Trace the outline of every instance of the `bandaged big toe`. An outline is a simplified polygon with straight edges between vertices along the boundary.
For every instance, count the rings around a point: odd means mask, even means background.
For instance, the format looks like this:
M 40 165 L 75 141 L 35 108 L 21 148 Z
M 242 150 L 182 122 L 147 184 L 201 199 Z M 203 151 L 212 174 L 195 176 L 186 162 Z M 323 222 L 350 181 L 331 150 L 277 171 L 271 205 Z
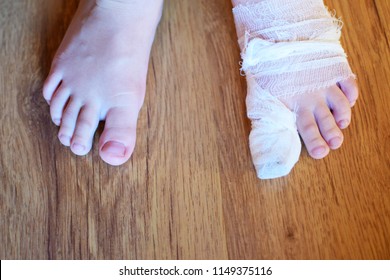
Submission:
M 299 159 L 301 144 L 296 125 L 296 110 L 290 110 L 279 99 L 306 93 L 315 94 L 320 89 L 332 86 L 339 82 L 354 76 L 347 61 L 346 55 L 339 41 L 341 33 L 341 21 L 335 18 L 324 5 L 323 0 L 257 0 L 238 5 L 233 10 L 240 47 L 242 51 L 242 69 L 246 76 L 248 88 L 246 101 L 247 107 L 247 114 L 252 122 L 252 130 L 249 137 L 249 143 L 253 161 L 258 177 L 262 179 L 276 178 L 287 175 Z

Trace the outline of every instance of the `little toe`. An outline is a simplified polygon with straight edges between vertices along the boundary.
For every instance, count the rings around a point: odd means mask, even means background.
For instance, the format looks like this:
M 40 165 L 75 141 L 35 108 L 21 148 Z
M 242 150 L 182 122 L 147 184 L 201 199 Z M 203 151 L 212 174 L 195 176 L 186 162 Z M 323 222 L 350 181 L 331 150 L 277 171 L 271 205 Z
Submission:
M 70 143 L 75 129 L 76 123 L 79 113 L 82 104 L 80 102 L 70 99 L 64 111 L 62 116 L 60 128 L 58 133 L 58 137 L 61 143 L 66 146 L 70 146 Z
M 71 93 L 69 89 L 62 85 L 56 90 L 56 91 L 53 96 L 50 105 L 50 111 L 51 117 L 54 123 L 58 126 L 60 125 L 63 112 L 63 111 Z
M 343 135 L 341 131 L 337 125 L 334 117 L 327 106 L 325 105 L 320 105 L 316 107 L 314 112 L 317 123 L 321 134 L 323 139 L 327 142 L 328 146 L 332 149 L 337 149 L 342 145 L 343 139 Z
M 107 114 L 104 130 L 100 138 L 99 145 L 101 158 L 110 165 L 119 165 L 125 163 L 130 157 L 135 147 L 136 135 L 136 124 L 138 116 L 138 110 L 134 110 L 130 107 L 124 107 L 120 108 L 112 108 Z
M 349 101 L 351 108 L 355 104 L 359 94 L 357 83 L 355 79 L 354 78 L 350 78 L 348 79 L 347 79 L 338 83 L 341 89 Z
M 45 99 L 49 104 L 51 100 L 54 93 L 61 83 L 62 77 L 59 72 L 53 72 L 52 74 L 51 72 L 45 81 L 43 87 L 43 95 Z
M 339 128 L 344 129 L 350 124 L 351 120 L 351 107 L 349 101 L 343 93 L 338 87 L 331 88 L 327 95 L 327 101 L 329 106 L 332 111 L 334 119 L 337 124 Z
M 329 148 L 327 144 L 324 140 L 320 133 L 317 123 L 312 112 L 307 110 L 298 112 L 297 123 L 298 130 L 300 134 L 311 157 L 315 159 L 320 159 L 325 157 L 329 152 Z
M 87 154 L 91 150 L 93 137 L 99 122 L 99 111 L 97 107 L 89 106 L 84 106 L 81 110 L 79 115 L 77 119 L 76 125 L 71 142 L 71 148 L 72 152 L 79 156 Z

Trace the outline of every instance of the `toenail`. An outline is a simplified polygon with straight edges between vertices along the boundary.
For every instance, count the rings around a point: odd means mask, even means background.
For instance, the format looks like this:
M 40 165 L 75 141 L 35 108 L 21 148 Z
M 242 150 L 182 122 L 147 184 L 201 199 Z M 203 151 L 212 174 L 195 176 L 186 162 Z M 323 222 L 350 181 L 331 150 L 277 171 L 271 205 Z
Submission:
M 102 146 L 102 151 L 110 154 L 114 156 L 122 157 L 125 156 L 126 149 L 124 145 L 121 143 L 120 143 L 113 141 L 108 141 L 110 142 L 105 143 L 103 147 Z
M 325 154 L 326 150 L 326 147 L 322 146 L 315 148 L 312 152 L 313 155 L 318 156 L 323 156 L 321 155 Z
M 337 147 L 341 144 L 342 140 L 340 137 L 336 137 L 332 138 L 329 142 L 329 145 L 332 147 Z
M 73 143 L 72 145 L 72 149 L 78 152 L 83 152 L 85 150 L 85 146 L 82 145 L 77 143 Z
M 345 120 L 340 121 L 338 122 L 338 126 L 342 129 L 347 127 L 349 123 L 349 121 Z

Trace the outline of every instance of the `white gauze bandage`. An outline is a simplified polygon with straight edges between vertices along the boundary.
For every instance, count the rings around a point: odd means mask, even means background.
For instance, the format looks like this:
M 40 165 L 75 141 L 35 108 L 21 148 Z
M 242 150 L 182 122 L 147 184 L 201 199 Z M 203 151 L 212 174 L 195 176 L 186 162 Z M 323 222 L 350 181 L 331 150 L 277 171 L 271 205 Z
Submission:
M 338 82 L 354 76 L 350 68 L 344 51 L 339 41 L 341 33 L 341 22 L 329 13 L 322 0 L 256 0 L 237 5 L 233 10 L 240 47 L 242 51 L 242 69 L 246 75 L 248 90 L 246 101 L 248 117 L 252 120 L 252 130 L 249 137 L 249 141 L 253 162 L 259 178 L 266 179 L 280 177 L 288 174 L 299 159 L 301 144 L 296 125 L 296 114 L 284 105 L 278 98 L 313 92 L 334 85 Z

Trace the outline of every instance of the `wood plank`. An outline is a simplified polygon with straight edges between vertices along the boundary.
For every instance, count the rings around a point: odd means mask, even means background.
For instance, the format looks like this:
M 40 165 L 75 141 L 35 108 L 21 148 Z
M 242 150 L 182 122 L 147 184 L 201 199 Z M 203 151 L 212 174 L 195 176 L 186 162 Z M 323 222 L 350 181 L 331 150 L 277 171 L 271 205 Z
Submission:
M 247 141 L 251 124 L 246 117 L 245 101 L 246 89 L 245 78 L 239 75 L 239 54 L 230 2 L 225 0 L 166 1 L 162 20 L 157 32 L 149 67 L 147 96 L 138 121 L 136 150 L 130 161 L 121 167 L 110 167 L 100 160 L 96 143 L 103 127 L 98 130 L 92 152 L 83 158 L 75 156 L 57 140 L 57 128 L 51 123 L 48 106 L 41 96 L 42 84 L 49 70 L 51 61 L 77 6 L 77 1 L 24 0 L 2 0 L 0 4 L 0 169 L 0 259 L 390 259 L 390 106 L 388 78 L 390 74 L 389 23 L 390 1 L 372 0 L 325 1 L 330 8 L 335 9 L 344 22 L 342 42 L 348 53 L 353 70 L 357 74 L 361 95 L 353 111 L 352 125 L 345 131 L 345 143 L 341 149 L 333 152 L 325 160 L 313 161 L 303 149 L 301 159 L 289 176 L 274 180 L 258 180 L 252 165 Z

